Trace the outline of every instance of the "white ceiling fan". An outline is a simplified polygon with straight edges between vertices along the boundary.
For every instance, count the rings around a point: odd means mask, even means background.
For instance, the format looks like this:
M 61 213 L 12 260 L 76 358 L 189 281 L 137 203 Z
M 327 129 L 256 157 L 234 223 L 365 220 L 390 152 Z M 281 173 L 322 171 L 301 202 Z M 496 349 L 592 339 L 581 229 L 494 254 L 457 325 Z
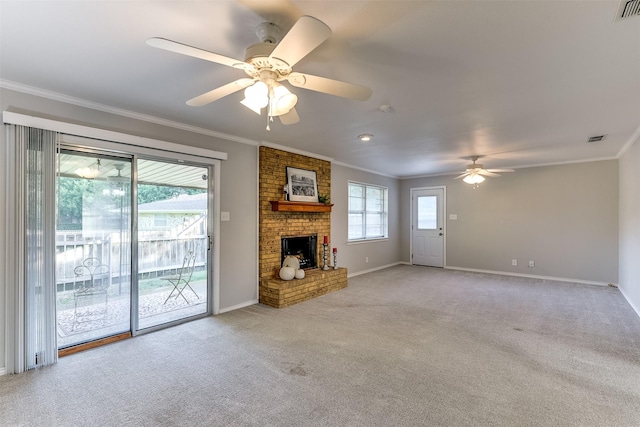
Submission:
M 261 42 L 251 45 L 246 49 L 244 61 L 235 59 L 163 38 L 154 37 L 147 40 L 147 45 L 243 70 L 248 76 L 219 87 L 187 101 L 188 106 L 203 106 L 245 88 L 245 98 L 240 102 L 258 114 L 266 107 L 268 129 L 273 117 L 278 116 L 283 124 L 288 125 L 299 122 L 299 117 L 295 109 L 298 97 L 279 82 L 286 80 L 293 86 L 351 99 L 365 101 L 373 94 L 370 88 L 354 84 L 293 71 L 293 66 L 331 36 L 331 29 L 321 21 L 311 16 L 302 16 L 279 42 L 281 31 L 277 25 L 266 22 L 259 25 L 255 31 Z
M 472 164 L 468 165 L 466 171 L 453 179 L 458 179 L 463 178 L 464 183 L 472 184 L 476 188 L 481 183 L 485 180 L 484 176 L 492 177 L 496 177 L 500 176 L 499 173 L 514 172 L 514 169 L 485 169 L 483 164 L 475 163 L 481 156 L 471 156 Z

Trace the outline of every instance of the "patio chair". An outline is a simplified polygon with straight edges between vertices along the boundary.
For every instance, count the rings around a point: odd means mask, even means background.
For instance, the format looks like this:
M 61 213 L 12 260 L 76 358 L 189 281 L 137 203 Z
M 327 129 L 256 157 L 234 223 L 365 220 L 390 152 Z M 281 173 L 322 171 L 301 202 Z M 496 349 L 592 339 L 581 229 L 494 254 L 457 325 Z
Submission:
M 171 297 L 175 294 L 175 299 L 177 299 L 180 295 L 189 305 L 190 303 L 183 293 L 187 287 L 193 292 L 199 300 L 199 296 L 190 285 L 195 265 L 196 256 L 191 250 L 186 257 L 185 255 L 182 266 L 177 274 L 172 276 L 163 277 L 163 279 L 168 281 L 173 287 L 173 288 L 163 304 L 166 304 Z
M 74 268 L 74 274 L 78 277 L 89 277 L 89 279 L 78 282 L 74 285 L 74 326 L 79 323 L 78 316 L 78 302 L 81 298 L 99 296 L 104 295 L 105 303 L 105 307 L 103 319 L 105 318 L 108 310 L 108 289 L 110 285 L 110 273 L 109 266 L 102 264 L 100 259 L 91 257 L 85 259 L 81 265 Z

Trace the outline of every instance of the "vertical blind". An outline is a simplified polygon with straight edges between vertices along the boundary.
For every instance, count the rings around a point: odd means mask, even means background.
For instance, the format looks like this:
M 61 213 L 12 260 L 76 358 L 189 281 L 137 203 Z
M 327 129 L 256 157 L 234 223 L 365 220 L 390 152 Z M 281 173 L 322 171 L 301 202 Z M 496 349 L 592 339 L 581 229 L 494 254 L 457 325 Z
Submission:
M 15 125 L 8 125 L 6 154 L 10 160 L 7 172 L 8 194 L 7 248 L 8 260 L 6 309 L 9 335 L 8 340 L 10 346 L 7 356 L 7 372 L 18 373 L 28 369 L 55 363 L 57 358 L 55 298 L 55 165 L 56 143 L 58 136 L 55 132 Z

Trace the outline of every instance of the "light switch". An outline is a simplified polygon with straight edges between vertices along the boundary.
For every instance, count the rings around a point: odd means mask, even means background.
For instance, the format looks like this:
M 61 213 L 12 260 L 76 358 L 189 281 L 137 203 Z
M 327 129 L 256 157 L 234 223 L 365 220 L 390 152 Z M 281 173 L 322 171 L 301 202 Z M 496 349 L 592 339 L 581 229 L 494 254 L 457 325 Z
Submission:
M 449 220 L 457 220 L 457 214 L 450 214 L 449 216 Z
M 230 221 L 230 213 L 228 212 L 221 212 L 221 221 Z

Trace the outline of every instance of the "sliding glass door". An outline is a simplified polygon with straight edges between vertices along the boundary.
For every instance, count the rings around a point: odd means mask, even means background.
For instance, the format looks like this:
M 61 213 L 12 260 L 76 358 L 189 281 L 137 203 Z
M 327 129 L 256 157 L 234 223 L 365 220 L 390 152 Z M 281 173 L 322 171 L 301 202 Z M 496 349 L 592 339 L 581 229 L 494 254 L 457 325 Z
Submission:
M 121 333 L 130 331 L 131 289 L 131 159 L 65 150 L 59 153 L 56 186 L 56 295 L 58 347 L 63 348 Z
M 66 348 L 123 333 L 135 334 L 211 312 L 210 290 L 211 208 L 213 195 L 209 189 L 212 166 L 123 154 L 119 155 L 66 145 L 59 153 L 56 184 L 56 296 L 58 348 Z
M 207 313 L 209 296 L 208 277 L 209 221 L 208 168 L 155 160 L 138 159 L 138 171 L 137 200 L 137 231 L 138 329 L 143 329 Z

